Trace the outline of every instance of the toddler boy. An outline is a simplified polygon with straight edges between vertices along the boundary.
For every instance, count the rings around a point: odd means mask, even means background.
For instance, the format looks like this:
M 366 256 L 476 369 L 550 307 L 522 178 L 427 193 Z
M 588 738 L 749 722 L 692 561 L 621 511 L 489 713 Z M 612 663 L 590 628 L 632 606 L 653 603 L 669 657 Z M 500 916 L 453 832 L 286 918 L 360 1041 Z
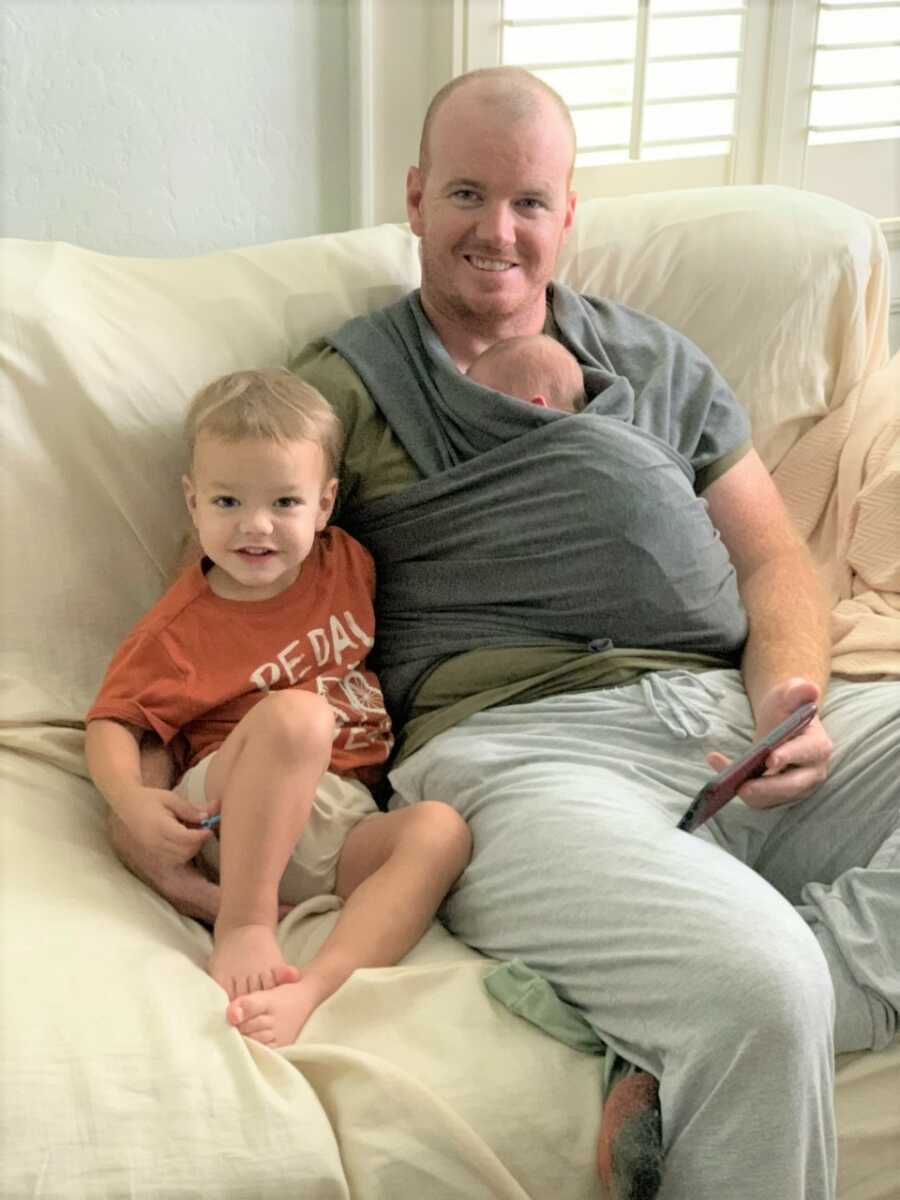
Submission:
M 241 1033 L 271 1046 L 293 1042 L 310 1013 L 359 967 L 392 965 L 418 941 L 471 854 L 468 827 L 450 806 L 432 802 L 394 813 L 379 813 L 369 790 L 393 744 L 381 689 L 364 661 L 374 638 L 374 567 L 367 550 L 340 529 L 326 526 L 335 501 L 342 436 L 338 418 L 319 393 L 284 369 L 232 373 L 210 384 L 194 399 L 185 424 L 191 463 L 183 488 L 204 558 L 186 569 L 119 646 L 87 718 L 86 754 L 94 783 L 129 831 L 162 859 L 173 854 L 181 830 L 219 815 L 219 840 L 210 831 L 200 853 L 219 874 L 221 899 L 209 972 L 228 994 L 227 1018 Z M 327 941 L 301 972 L 284 961 L 275 936 L 279 907 L 331 891 L 345 900 L 339 919 Z M 141 779 L 140 740 L 150 730 L 174 748 L 181 773 L 174 791 L 145 786 Z

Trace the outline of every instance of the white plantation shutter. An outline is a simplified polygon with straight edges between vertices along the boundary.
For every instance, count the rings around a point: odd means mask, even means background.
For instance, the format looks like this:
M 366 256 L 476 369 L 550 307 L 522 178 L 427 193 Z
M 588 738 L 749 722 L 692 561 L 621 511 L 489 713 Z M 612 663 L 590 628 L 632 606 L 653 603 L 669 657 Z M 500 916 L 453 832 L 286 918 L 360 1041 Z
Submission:
M 544 0 L 502 0 L 501 62 L 526 66 L 562 94 L 572 110 L 578 138 L 578 167 L 664 159 L 732 155 L 745 14 L 745 3 L 708 0 L 557 0 L 552 6 Z
M 823 0 L 819 6 L 809 124 L 809 144 L 817 145 L 900 137 L 900 3 L 886 0 L 845 0 L 838 2 Z
M 453 0 L 465 13 L 465 52 L 458 61 L 459 70 L 502 63 L 526 66 L 558 90 L 572 108 L 578 140 L 576 188 L 583 197 L 727 183 L 781 183 L 826 192 L 884 218 L 900 218 L 900 0 Z
M 826 193 L 860 207 L 885 220 L 885 231 L 895 254 L 895 272 L 900 266 L 896 251 L 900 246 L 900 222 L 890 219 L 900 217 L 900 2 L 893 0 L 819 0 L 814 38 L 814 52 L 802 186 Z

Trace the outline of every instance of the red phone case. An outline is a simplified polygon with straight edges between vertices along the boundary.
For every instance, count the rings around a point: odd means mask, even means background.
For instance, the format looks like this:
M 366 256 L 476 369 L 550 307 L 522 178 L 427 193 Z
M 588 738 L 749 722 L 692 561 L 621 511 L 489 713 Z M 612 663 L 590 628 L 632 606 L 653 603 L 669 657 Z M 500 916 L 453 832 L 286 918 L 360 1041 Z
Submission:
M 768 755 L 778 746 L 794 737 L 811 722 L 817 712 L 816 704 L 808 703 L 799 707 L 786 719 L 751 747 L 749 751 L 738 760 L 725 768 L 705 785 L 696 796 L 676 828 L 689 832 L 695 830 L 733 798 L 738 788 L 749 779 L 763 773 Z

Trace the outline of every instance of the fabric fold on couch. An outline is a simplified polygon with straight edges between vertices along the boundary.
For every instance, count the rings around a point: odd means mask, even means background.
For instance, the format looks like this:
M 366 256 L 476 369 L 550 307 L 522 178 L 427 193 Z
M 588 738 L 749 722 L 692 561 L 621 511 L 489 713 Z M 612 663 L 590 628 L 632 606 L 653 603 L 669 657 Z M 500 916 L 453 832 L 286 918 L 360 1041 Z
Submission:
M 900 353 L 855 386 L 840 405 L 827 414 L 790 449 L 773 475 L 797 528 L 807 540 L 832 602 L 833 672 L 850 676 L 900 675 Z

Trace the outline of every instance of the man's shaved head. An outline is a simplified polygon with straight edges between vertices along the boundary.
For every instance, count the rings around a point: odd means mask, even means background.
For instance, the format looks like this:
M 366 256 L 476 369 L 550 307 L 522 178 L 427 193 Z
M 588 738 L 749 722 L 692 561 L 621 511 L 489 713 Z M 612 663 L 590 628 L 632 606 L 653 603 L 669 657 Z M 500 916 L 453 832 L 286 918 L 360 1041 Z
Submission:
M 462 89 L 471 90 L 487 108 L 492 108 L 510 124 L 540 115 L 542 105 L 548 103 L 558 112 L 571 142 L 571 159 L 574 167 L 576 136 L 571 115 L 567 106 L 559 94 L 540 79 L 523 68 L 505 66 L 475 70 L 456 77 L 443 86 L 432 99 L 424 119 L 419 150 L 419 168 L 424 179 L 430 165 L 430 148 L 431 132 L 436 116 L 450 97 Z

